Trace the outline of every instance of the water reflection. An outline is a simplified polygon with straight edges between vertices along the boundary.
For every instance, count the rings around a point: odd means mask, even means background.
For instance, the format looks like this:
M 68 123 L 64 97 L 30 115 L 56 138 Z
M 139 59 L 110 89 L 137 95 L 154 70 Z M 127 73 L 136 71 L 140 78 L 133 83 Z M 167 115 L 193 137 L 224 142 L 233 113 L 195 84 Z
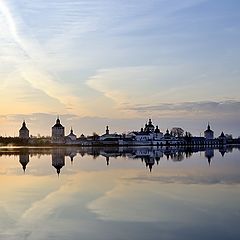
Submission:
M 238 226 L 240 219 L 240 160 L 240 148 L 223 148 L 219 149 L 207 148 L 174 148 L 140 147 L 136 148 L 20 148 L 0 148 L 0 239 L 34 240 L 47 239 L 66 240 L 87 239 L 91 240 L 134 239 L 140 240 L 149 239 L 185 239 L 239 239 L 240 233 Z
M 52 166 L 56 168 L 57 172 L 58 176 L 59 175 L 62 167 L 65 166 L 65 153 L 64 149 L 58 148 L 52 150 Z
M 25 153 L 20 153 L 19 156 L 19 161 L 21 164 L 24 172 L 25 174 L 27 164 L 29 163 L 29 154 Z
M 159 164 L 162 158 L 176 162 L 180 162 L 187 158 L 191 158 L 193 154 L 200 153 L 200 154 L 204 153 L 204 156 L 207 162 L 210 167 L 212 161 L 214 157 L 214 152 L 219 152 L 223 158 L 227 153 L 231 153 L 233 151 L 233 147 L 225 147 L 217 148 L 202 147 L 200 148 L 191 148 L 163 147 L 135 147 L 121 148 L 117 147 L 97 148 L 76 148 L 72 147 L 46 148 L 18 148 L 10 149 L 4 148 L 0 149 L 0 156 L 5 156 L 18 155 L 20 163 L 25 174 L 26 169 L 31 157 L 36 156 L 40 157 L 49 155 L 52 156 L 52 166 L 55 168 L 58 175 L 61 173 L 61 169 L 65 166 L 65 158 L 69 158 L 72 165 L 75 157 L 79 155 L 82 157 L 86 156 L 90 156 L 94 159 L 98 159 L 100 157 L 105 157 L 106 165 L 109 166 L 111 162 L 111 159 L 121 158 L 125 158 L 137 160 L 140 160 L 145 163 L 146 168 L 151 172 L 154 166 Z M 240 150 L 239 148 L 234 148 Z

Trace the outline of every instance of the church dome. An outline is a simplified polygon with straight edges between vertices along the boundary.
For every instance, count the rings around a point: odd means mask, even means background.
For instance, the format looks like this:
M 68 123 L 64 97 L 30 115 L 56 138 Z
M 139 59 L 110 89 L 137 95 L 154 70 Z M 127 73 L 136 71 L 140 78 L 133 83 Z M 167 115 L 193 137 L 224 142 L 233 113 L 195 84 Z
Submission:
M 56 123 L 53 127 L 54 128 L 64 128 L 60 122 L 60 120 L 61 119 L 57 118 Z
M 225 137 L 224 133 L 222 132 L 220 136 L 221 137 Z
M 156 128 L 154 132 L 156 133 L 160 133 L 160 131 L 157 125 Z
M 212 133 L 213 131 L 211 129 L 209 124 L 208 123 L 207 130 L 204 131 L 205 133 L 210 132 Z
M 27 130 L 28 130 L 28 127 L 27 129 L 26 124 L 24 120 L 22 126 L 20 129 L 20 131 Z
M 71 139 L 73 141 L 77 140 L 76 139 L 76 135 L 73 133 L 73 129 L 71 127 L 70 133 L 67 137 Z
M 170 134 L 168 129 L 167 129 L 165 134 L 164 135 L 165 138 L 171 138 L 172 137 L 171 134 Z
M 154 128 L 155 128 L 153 124 L 152 125 L 152 121 L 153 120 L 149 119 L 149 122 L 145 124 L 145 126 L 144 131 L 147 132 L 154 132 Z

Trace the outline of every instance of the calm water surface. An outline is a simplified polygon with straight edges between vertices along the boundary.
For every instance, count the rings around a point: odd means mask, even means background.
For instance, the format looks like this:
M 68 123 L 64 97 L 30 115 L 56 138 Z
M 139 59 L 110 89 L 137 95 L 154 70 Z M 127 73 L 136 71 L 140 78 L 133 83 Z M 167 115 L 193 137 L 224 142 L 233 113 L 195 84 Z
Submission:
M 63 240 L 70 239 L 97 240 L 150 239 L 240 239 L 240 152 L 239 148 L 229 149 L 210 149 L 190 150 L 146 148 L 124 149 L 91 149 L 69 148 L 42 149 L 22 148 L 0 148 L 0 239 L 34 240 L 51 239 Z

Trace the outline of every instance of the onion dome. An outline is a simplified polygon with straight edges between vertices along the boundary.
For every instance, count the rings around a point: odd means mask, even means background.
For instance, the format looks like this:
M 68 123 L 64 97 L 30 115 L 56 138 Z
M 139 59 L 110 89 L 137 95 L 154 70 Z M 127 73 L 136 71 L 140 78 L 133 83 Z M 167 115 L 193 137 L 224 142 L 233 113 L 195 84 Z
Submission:
M 25 121 L 23 121 L 22 126 L 20 130 L 20 131 L 24 130 L 28 130 L 28 127 L 27 129 Z
M 165 138 L 171 138 L 171 134 L 170 134 L 168 129 L 167 129 L 165 134 L 164 135 Z
M 220 136 L 220 138 L 225 138 L 225 136 L 223 132 L 222 132 Z
M 206 134 L 208 132 L 213 132 L 210 127 L 209 123 L 208 122 L 207 130 L 205 130 Z
M 152 123 L 152 120 L 150 119 L 149 118 L 148 127 L 154 127 Z
M 157 125 L 156 128 L 154 132 L 156 133 L 160 133 L 160 131 Z
M 60 121 L 59 116 L 56 121 L 56 124 L 52 127 L 55 128 L 65 128 L 61 125 Z

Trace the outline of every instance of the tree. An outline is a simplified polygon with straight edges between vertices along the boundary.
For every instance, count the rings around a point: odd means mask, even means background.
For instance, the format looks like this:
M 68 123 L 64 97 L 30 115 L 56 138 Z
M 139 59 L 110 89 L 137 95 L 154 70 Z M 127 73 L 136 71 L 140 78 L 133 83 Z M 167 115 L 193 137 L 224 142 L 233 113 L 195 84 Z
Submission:
M 192 138 L 192 134 L 190 132 L 186 132 L 185 134 L 185 138 Z
M 97 140 L 99 137 L 99 135 L 95 132 L 93 132 L 93 140 Z
M 175 137 L 183 137 L 184 131 L 182 128 L 178 127 L 173 127 L 171 130 L 171 135 Z
M 232 134 L 225 134 L 225 137 L 228 139 L 233 139 Z

